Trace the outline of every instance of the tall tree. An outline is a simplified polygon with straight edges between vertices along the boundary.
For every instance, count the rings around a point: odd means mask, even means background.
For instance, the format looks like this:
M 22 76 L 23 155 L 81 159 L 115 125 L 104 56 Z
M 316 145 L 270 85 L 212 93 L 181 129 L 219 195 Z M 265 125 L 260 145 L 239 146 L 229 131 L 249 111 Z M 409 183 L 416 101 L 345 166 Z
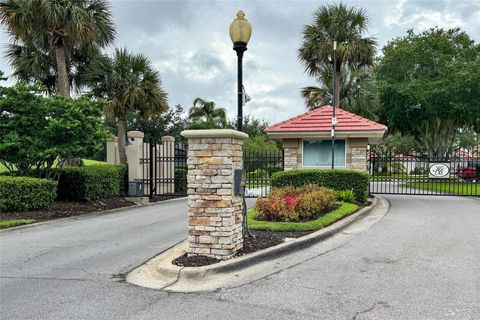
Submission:
M 168 109 L 168 104 L 167 93 L 162 87 L 160 75 L 152 66 L 148 59 L 144 56 L 140 54 L 131 54 L 125 49 L 116 49 L 113 57 L 104 56 L 91 63 L 85 74 L 84 81 L 92 86 L 92 94 L 96 97 L 107 99 L 107 106 L 106 113 L 108 117 L 116 119 L 118 130 L 118 140 L 120 163 L 127 163 L 125 150 L 126 134 L 126 124 L 128 112 L 136 112 L 143 120 L 162 113 Z
M 342 68 L 340 86 L 339 84 L 340 96 L 339 107 L 345 110 L 373 120 L 377 120 L 377 114 L 379 102 L 377 88 L 375 78 L 372 69 L 365 67 L 354 69 L 343 66 Z M 317 79 L 321 86 L 311 86 L 302 88 L 301 94 L 309 110 L 313 110 L 324 105 L 331 104 L 333 88 L 333 78 L 331 68 L 322 68 Z
M 268 121 L 256 118 L 251 114 L 247 114 L 247 115 L 243 117 L 243 132 L 248 133 L 249 137 L 253 137 L 259 135 L 266 135 L 265 130 L 269 125 Z M 228 123 L 227 127 L 231 128 L 232 129 L 236 129 L 237 125 L 237 118 L 231 119 Z
M 480 47 L 464 32 L 459 29 L 446 30 L 435 28 L 416 34 L 411 29 L 406 36 L 397 38 L 386 45 L 383 49 L 383 57 L 378 68 L 378 75 L 381 105 L 380 114 L 381 120 L 387 123 L 390 130 L 413 135 L 421 141 L 431 156 L 446 156 L 454 146 L 456 134 L 463 128 L 474 128 L 479 123 L 480 115 Z
M 107 1 L 103 0 L 1 0 L 0 5 L 0 20 L 6 27 L 9 33 L 13 36 L 14 42 L 7 54 L 12 64 L 16 74 L 24 78 L 45 80 L 50 88 L 54 82 L 59 94 L 66 97 L 70 96 L 69 62 L 74 61 L 74 55 L 88 47 L 104 46 L 113 41 L 115 34 L 113 22 Z M 55 71 L 49 69 L 52 65 Z M 54 57 L 55 63 L 51 63 Z M 70 65 L 70 69 L 76 67 Z
M 366 31 L 369 21 L 366 12 L 362 9 L 349 8 L 344 4 L 340 3 L 338 4 L 320 6 L 316 11 L 315 10 L 312 24 L 304 26 L 302 33 L 303 38 L 301 46 L 298 51 L 298 55 L 305 68 L 305 72 L 310 76 L 317 77 L 321 75 L 322 71 L 326 68 L 334 68 L 336 81 L 338 85 L 335 94 L 336 107 L 340 107 L 341 70 L 345 70 L 345 65 L 348 65 L 352 69 L 372 65 L 375 52 L 376 41 L 370 37 L 364 37 L 362 34 Z M 334 41 L 337 41 L 336 58 L 336 64 L 334 67 L 332 58 Z
M 190 128 L 223 128 L 227 127 L 226 112 L 224 108 L 217 108 L 214 102 L 205 100 L 201 98 L 197 97 L 193 102 L 193 106 L 190 108 L 188 117 L 191 122 Z

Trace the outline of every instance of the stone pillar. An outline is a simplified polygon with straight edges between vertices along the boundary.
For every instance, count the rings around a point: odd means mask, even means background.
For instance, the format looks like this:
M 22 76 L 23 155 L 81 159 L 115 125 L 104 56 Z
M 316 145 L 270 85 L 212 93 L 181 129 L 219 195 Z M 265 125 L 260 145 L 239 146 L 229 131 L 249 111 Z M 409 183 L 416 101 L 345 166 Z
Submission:
M 301 168 L 301 160 L 299 159 L 300 155 L 299 148 L 299 139 L 284 139 L 282 142 L 284 153 L 284 171 L 299 169 L 300 166 Z
M 111 138 L 106 141 L 106 162 L 108 163 L 115 164 L 119 164 L 120 162 L 119 158 L 118 143 L 118 138 L 115 136 L 111 136 Z
M 156 164 L 158 169 L 157 175 L 162 182 L 157 185 L 157 190 L 159 190 L 159 194 L 170 194 L 174 193 L 175 161 L 175 138 L 171 136 L 163 136 L 161 139 L 162 143 L 158 149 L 159 151 L 159 157 L 160 161 Z
M 367 171 L 367 154 L 368 138 L 352 138 L 349 140 L 350 148 L 350 154 L 351 160 L 350 169 L 358 171 Z M 348 158 L 348 152 L 347 155 Z
M 245 133 L 229 129 L 214 129 L 210 130 L 187 130 L 182 132 L 182 136 L 188 139 L 188 157 L 187 161 L 188 169 L 188 248 L 188 256 L 202 255 L 224 260 L 232 257 L 237 251 L 243 247 L 242 214 L 243 205 L 242 197 L 233 194 L 234 170 L 243 168 L 243 140 L 249 136 Z
M 126 148 L 126 153 L 128 165 L 128 180 L 132 181 L 136 179 L 143 179 L 142 165 L 140 162 L 142 155 L 144 133 L 139 131 L 128 131 L 127 136 L 131 139 L 131 143 Z

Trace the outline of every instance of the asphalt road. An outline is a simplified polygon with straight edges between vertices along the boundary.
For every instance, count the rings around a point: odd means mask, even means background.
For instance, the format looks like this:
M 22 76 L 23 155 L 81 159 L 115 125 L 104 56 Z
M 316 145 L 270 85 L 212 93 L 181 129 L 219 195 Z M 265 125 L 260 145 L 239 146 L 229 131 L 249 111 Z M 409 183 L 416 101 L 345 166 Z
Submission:
M 385 218 L 347 243 L 325 254 L 320 255 L 261 279 L 236 288 L 196 294 L 174 294 L 137 287 L 123 282 L 121 276 L 157 253 L 184 239 L 186 231 L 186 202 L 182 200 L 108 215 L 58 221 L 30 228 L 0 233 L 0 319 L 243 319 L 473 319 L 480 320 L 480 201 L 467 198 L 423 196 L 388 196 L 392 208 Z

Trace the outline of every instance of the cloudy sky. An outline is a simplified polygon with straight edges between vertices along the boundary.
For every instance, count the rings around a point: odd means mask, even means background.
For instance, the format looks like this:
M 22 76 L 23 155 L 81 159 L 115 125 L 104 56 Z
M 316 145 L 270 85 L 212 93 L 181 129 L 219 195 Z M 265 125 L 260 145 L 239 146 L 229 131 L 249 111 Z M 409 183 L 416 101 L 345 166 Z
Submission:
M 320 5 L 332 2 L 318 1 L 165 1 L 112 0 L 111 4 L 118 35 L 114 47 L 125 47 L 133 52 L 142 53 L 148 57 L 161 74 L 164 86 L 169 93 L 170 105 L 180 104 L 186 108 L 190 107 L 194 98 L 199 97 L 215 101 L 217 105 L 227 108 L 229 118 L 236 117 L 236 56 L 228 35 L 228 27 L 238 10 L 243 9 L 253 28 L 253 34 L 244 57 L 244 84 L 247 92 L 253 99 L 247 104 L 244 112 L 274 123 L 299 114 L 306 110 L 299 93 L 301 87 L 314 84 L 313 80 L 306 76 L 296 54 L 301 38 L 300 32 L 303 25 L 310 23 L 313 11 Z M 447 28 L 459 27 L 466 31 L 476 42 L 480 41 L 480 0 L 464 1 L 400 1 L 346 1 L 349 5 L 366 9 L 371 20 L 368 34 L 377 38 L 380 50 L 390 39 L 404 35 L 409 28 L 419 31 L 435 26 Z M 2 51 L 9 40 L 8 35 L 2 29 L 0 36 Z M 0 61 L 0 69 L 10 74 L 11 70 L 3 57 Z

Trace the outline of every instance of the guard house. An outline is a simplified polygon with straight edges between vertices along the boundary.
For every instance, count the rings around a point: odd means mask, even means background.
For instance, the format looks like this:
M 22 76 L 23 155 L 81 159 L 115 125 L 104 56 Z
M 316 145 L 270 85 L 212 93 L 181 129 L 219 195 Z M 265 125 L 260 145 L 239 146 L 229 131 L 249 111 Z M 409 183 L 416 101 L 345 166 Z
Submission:
M 333 106 L 327 105 L 305 113 L 298 116 L 273 125 L 267 128 L 266 132 L 269 137 L 282 142 L 284 151 L 284 170 L 317 168 L 331 169 L 332 154 L 331 135 Z M 336 169 L 349 169 L 361 171 L 367 171 L 367 150 L 369 144 L 377 144 L 382 138 L 387 130 L 386 126 L 336 107 L 336 115 L 337 123 L 335 133 L 334 165 Z

